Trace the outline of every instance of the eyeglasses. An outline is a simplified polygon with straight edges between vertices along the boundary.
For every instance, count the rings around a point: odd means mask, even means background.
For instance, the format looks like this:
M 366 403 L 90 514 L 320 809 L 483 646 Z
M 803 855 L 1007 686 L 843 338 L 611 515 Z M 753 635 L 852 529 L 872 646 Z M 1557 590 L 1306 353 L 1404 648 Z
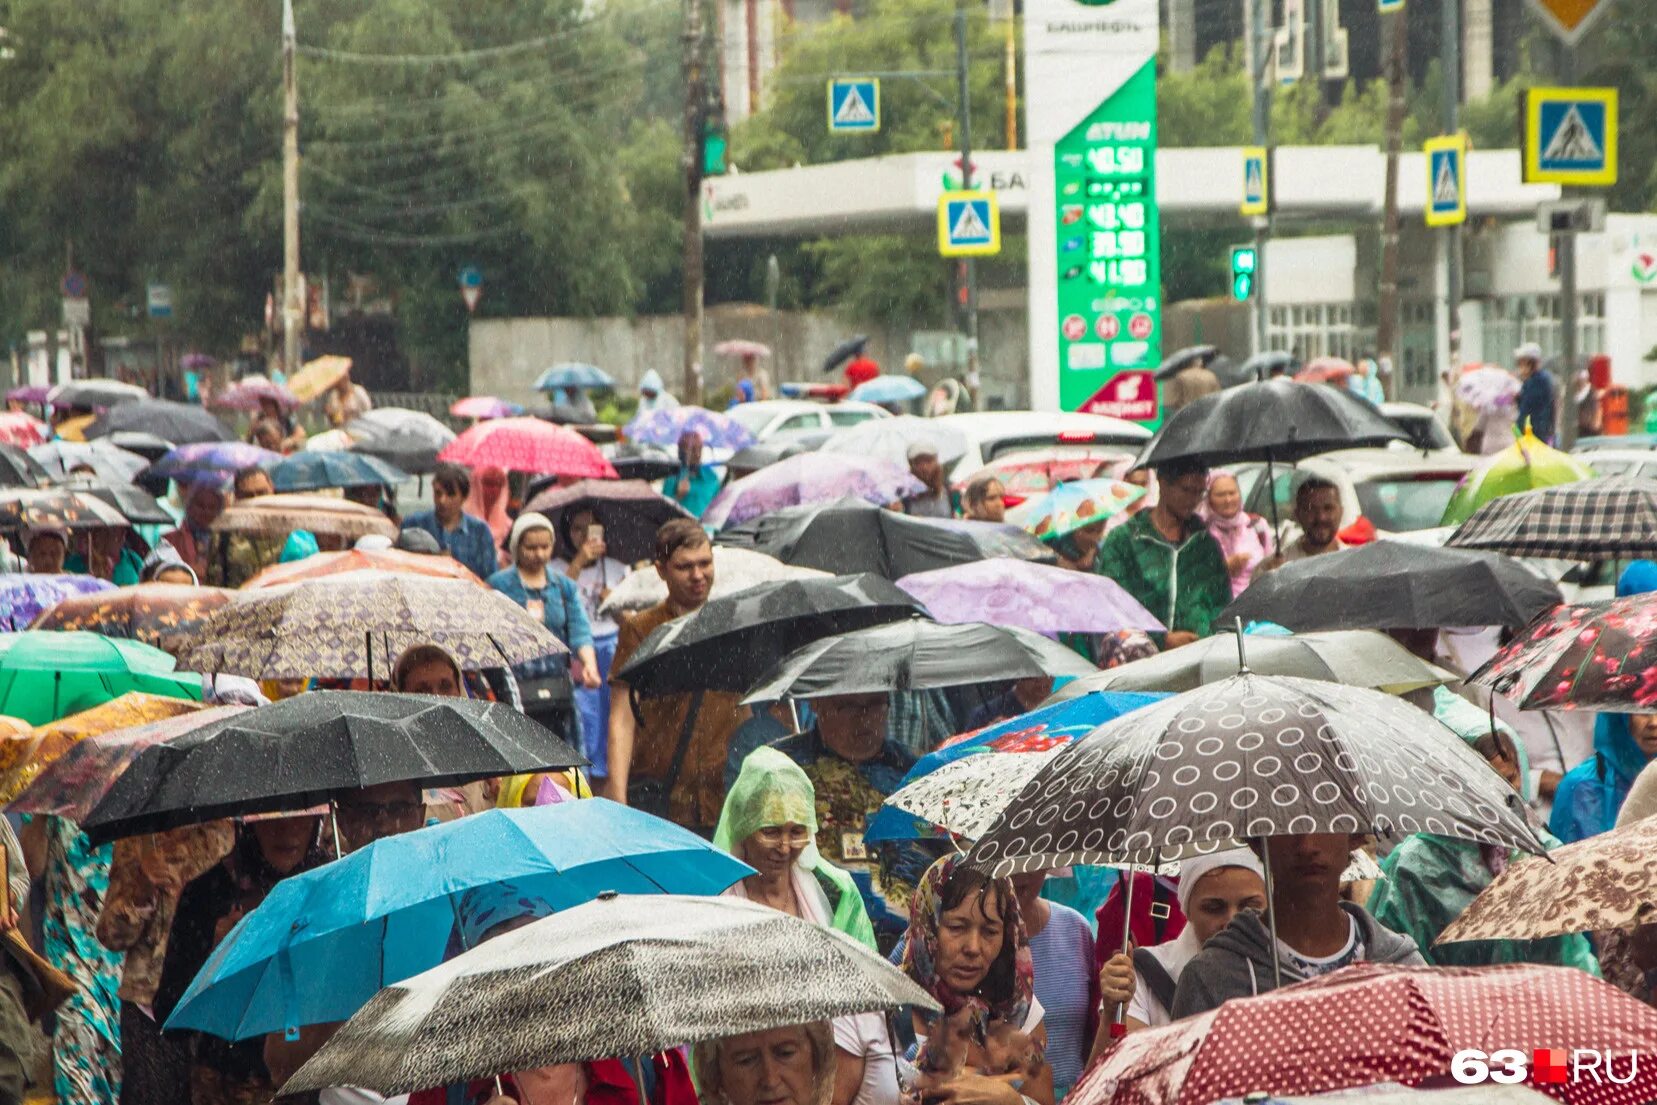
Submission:
M 754 835 L 763 845 L 776 846 L 786 843 L 804 846 L 811 841 L 810 830 L 802 826 L 769 826 L 757 830 Z

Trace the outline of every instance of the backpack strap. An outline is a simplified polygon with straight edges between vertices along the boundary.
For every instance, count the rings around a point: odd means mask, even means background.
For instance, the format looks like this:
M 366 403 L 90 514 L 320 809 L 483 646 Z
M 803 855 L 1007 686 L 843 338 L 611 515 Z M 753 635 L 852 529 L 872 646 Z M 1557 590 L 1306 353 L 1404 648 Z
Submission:
M 1171 1011 L 1174 1003 L 1174 996 L 1177 984 L 1158 959 L 1145 948 L 1134 949 L 1132 958 L 1135 969 L 1145 982 L 1152 995 L 1164 1009 Z

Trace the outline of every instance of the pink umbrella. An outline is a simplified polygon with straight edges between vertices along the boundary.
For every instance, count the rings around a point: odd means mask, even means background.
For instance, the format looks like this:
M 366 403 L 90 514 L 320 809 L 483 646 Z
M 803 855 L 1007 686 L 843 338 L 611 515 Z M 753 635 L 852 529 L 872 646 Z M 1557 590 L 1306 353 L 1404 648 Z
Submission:
M 1296 382 L 1321 383 L 1343 383 L 1356 372 L 1355 366 L 1350 362 L 1342 358 L 1330 356 L 1316 358 L 1306 364 L 1304 368 L 1292 377 Z
M 573 430 L 531 417 L 512 417 L 481 422 L 467 430 L 442 449 L 437 459 L 471 468 L 494 466 L 511 471 L 582 478 L 618 478 L 615 469 L 592 442 Z
M 492 396 L 470 396 L 458 400 L 450 406 L 449 412 L 453 417 L 480 420 L 490 420 L 517 416 L 523 414 L 523 407 Z
M 897 581 L 900 588 L 922 602 L 935 619 L 946 624 L 980 621 L 1002 626 L 1015 626 L 1051 636 L 1066 632 L 1114 633 L 1128 628 L 1158 633 L 1166 628 L 1124 588 L 1105 576 L 997 557 L 985 560 L 907 575 Z
M 44 443 L 50 437 L 50 430 L 44 422 L 24 412 L 18 411 L 0 411 L 0 442 L 22 448 Z
M 262 400 L 274 401 L 282 410 L 293 410 L 302 404 L 286 387 L 262 377 L 255 376 L 240 380 L 212 398 L 211 405 L 222 408 L 245 411 L 258 411 Z
M 763 343 L 742 339 L 731 339 L 719 343 L 714 346 L 714 353 L 721 355 L 742 358 L 769 358 L 771 354 L 771 349 Z

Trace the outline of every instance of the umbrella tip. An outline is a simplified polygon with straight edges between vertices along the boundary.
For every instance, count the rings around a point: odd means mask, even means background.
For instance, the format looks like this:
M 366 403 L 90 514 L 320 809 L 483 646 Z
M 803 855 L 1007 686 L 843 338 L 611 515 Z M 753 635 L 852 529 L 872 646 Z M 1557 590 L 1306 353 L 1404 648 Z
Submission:
M 600 892 L 597 896 L 597 900 L 602 901 L 610 901 L 619 897 L 618 892 L 613 890 L 606 890 Z

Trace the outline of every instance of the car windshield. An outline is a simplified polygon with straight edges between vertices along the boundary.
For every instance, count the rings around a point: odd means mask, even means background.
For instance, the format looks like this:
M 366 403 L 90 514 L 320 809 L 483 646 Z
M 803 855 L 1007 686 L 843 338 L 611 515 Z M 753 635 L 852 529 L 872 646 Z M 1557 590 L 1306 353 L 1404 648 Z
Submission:
M 759 434 L 779 413 L 776 409 L 749 404 L 739 404 L 725 412 L 727 416 L 736 421 L 751 433 Z
M 1407 532 L 1432 528 L 1443 525 L 1443 515 L 1451 497 L 1460 481 L 1459 474 L 1430 474 L 1416 477 L 1380 478 L 1356 483 L 1354 487 L 1361 513 L 1379 530 L 1394 532 Z
M 1436 417 L 1429 415 L 1395 415 L 1391 418 L 1408 437 L 1411 443 L 1417 448 L 1427 450 L 1453 449 L 1457 447 L 1446 429 Z

